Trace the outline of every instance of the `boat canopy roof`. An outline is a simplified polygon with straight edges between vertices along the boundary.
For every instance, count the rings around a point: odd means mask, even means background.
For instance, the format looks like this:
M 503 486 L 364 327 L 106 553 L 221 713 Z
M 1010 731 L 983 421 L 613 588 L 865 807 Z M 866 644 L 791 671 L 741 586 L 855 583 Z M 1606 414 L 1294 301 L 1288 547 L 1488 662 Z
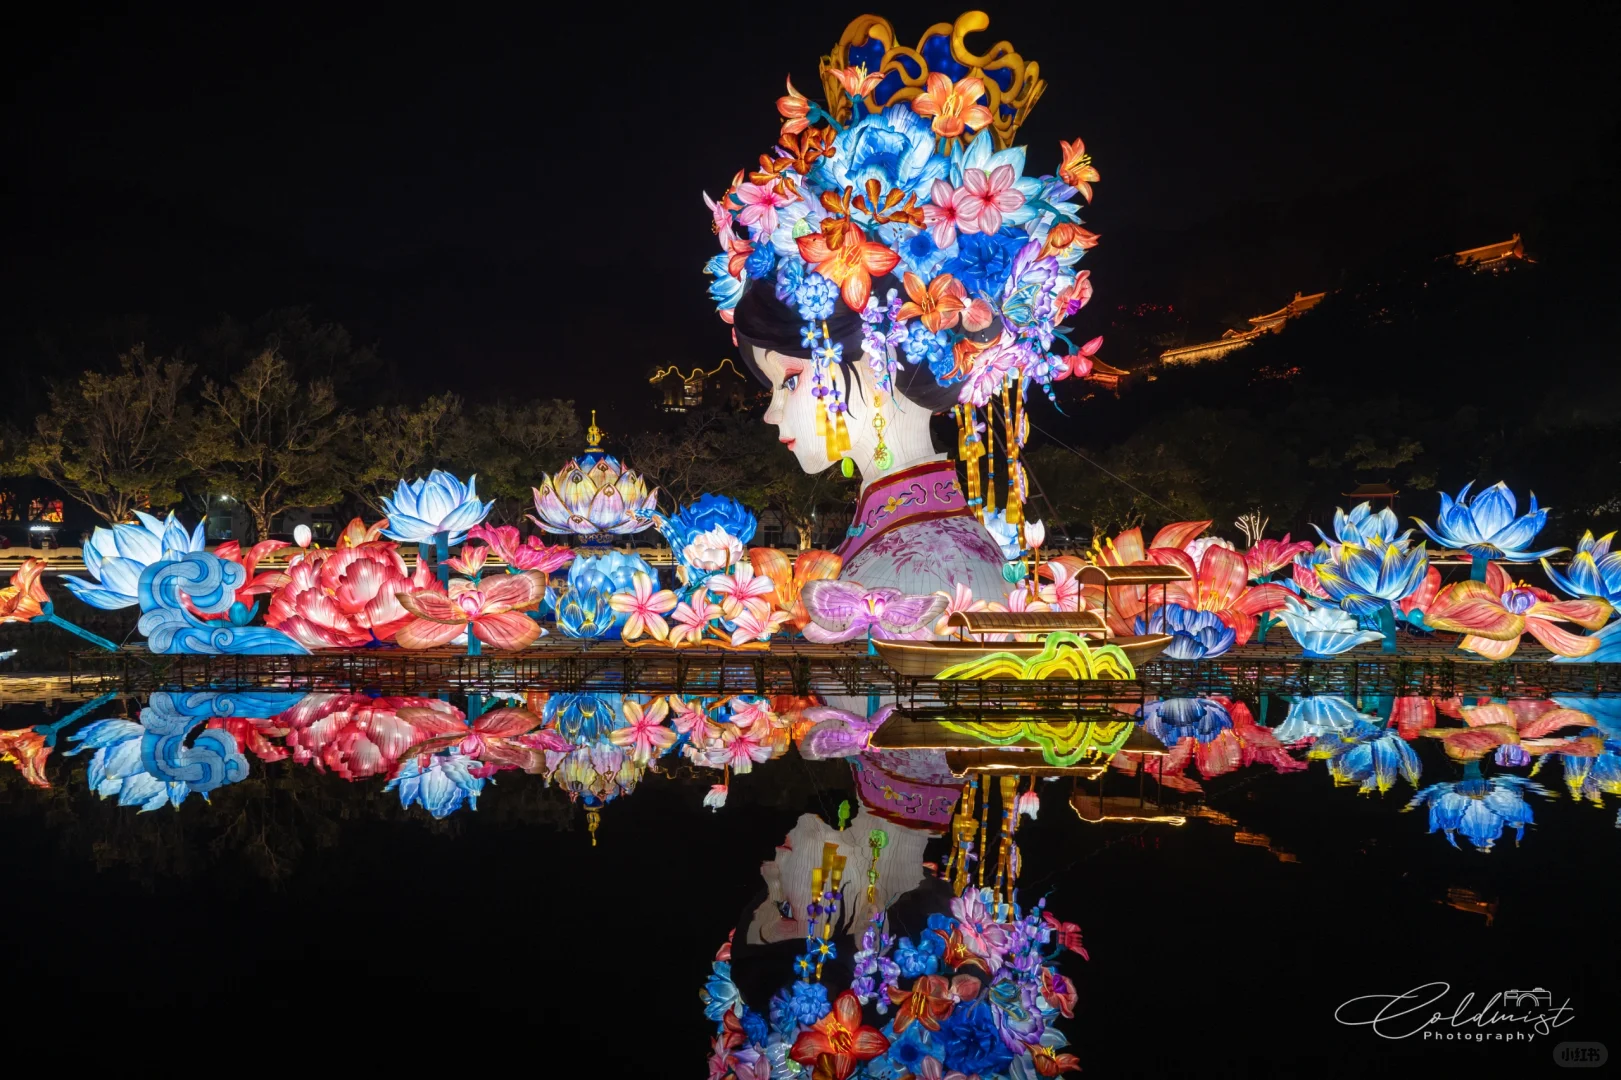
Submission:
M 964 628 L 972 634 L 1017 632 L 1040 633 L 1059 631 L 1084 632 L 1107 632 L 1107 624 L 1100 613 L 1089 610 L 1074 611 L 1013 612 L 965 611 L 952 613 L 947 620 L 947 626 Z
M 1136 585 L 1141 586 L 1191 580 L 1191 575 L 1184 567 L 1173 565 L 1097 565 L 1087 564 L 1080 569 L 1078 579 L 1083 584 L 1098 584 L 1108 586 Z

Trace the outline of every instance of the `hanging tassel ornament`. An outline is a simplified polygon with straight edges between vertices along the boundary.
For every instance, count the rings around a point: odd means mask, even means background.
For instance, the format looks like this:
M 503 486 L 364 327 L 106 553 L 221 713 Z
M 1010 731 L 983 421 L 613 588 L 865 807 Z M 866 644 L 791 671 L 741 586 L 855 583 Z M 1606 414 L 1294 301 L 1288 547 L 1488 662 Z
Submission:
M 825 440 L 830 438 L 831 426 L 829 420 L 829 399 L 830 389 L 825 350 L 815 347 L 815 332 L 813 326 L 807 325 L 804 330 L 805 345 L 812 348 L 812 363 L 813 395 L 816 400 L 814 427 L 815 434 Z M 829 337 L 825 321 L 822 330 L 824 341 Z
M 989 830 L 990 800 L 990 779 L 988 776 L 980 805 L 980 817 L 977 842 L 977 849 L 980 855 L 976 871 L 976 888 L 985 888 L 985 855 L 989 848 L 990 835 Z
M 868 841 L 871 852 L 871 857 L 868 872 L 867 899 L 870 906 L 877 903 L 877 885 L 879 872 L 878 868 L 881 851 L 888 845 L 888 833 L 881 829 L 874 829 L 869 834 Z
M 977 826 L 974 817 L 975 799 L 978 783 L 976 779 L 970 778 L 964 782 L 956 813 L 951 822 L 953 845 L 948 857 L 946 871 L 951 880 L 955 895 L 961 895 L 968 885 L 968 867 Z
M 984 490 L 984 512 L 987 517 L 994 514 L 996 510 L 995 493 L 995 453 L 993 433 L 995 412 L 994 398 L 986 403 L 985 434 L 984 438 L 985 446 L 986 470 Z
M 997 867 L 994 888 L 998 904 L 1005 905 L 1011 902 L 1013 891 L 1013 840 L 1018 818 L 1016 807 L 1018 795 L 1019 776 L 1015 774 L 1000 776 L 1000 790 L 1002 809 L 1002 818 Z M 998 912 L 998 919 L 1002 918 L 1002 913 Z
M 881 392 L 875 395 L 875 403 L 872 424 L 877 440 L 873 461 L 875 468 L 881 472 L 890 470 L 894 463 L 894 454 L 884 441 L 884 431 L 887 425 L 882 413 L 882 409 L 885 399 Z
M 959 444 L 959 460 L 963 463 L 967 504 L 977 519 L 983 523 L 984 516 L 983 499 L 981 492 L 979 462 L 984 453 L 984 447 L 976 432 L 976 418 L 973 406 L 960 404 L 953 407 L 958 426 Z
M 1020 467 L 1019 463 L 1017 433 L 1017 403 L 1019 398 L 1015 395 L 1011 406 L 1008 386 L 1004 384 L 1001 395 L 1008 477 L 1008 493 L 1006 502 L 1005 519 L 1009 525 L 1018 526 L 1020 548 L 1026 548 L 1023 525 L 1022 500 L 1020 496 L 1017 473 Z

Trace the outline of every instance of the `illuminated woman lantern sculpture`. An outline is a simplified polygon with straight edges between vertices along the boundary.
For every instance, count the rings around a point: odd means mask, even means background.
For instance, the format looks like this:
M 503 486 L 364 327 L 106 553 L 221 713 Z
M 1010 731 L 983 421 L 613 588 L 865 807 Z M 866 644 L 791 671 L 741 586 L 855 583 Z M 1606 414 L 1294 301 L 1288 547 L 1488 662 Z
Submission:
M 841 549 L 844 577 L 913 594 L 966 585 L 986 600 L 1005 594 L 1004 556 L 982 522 L 999 510 L 1027 552 L 1023 510 L 1027 484 L 1020 453 L 1028 431 L 1027 388 L 1090 374 L 1095 341 L 1077 348 L 1061 327 L 1092 295 L 1086 272 L 1073 267 L 1097 238 L 1082 227 L 1076 195 L 1089 200 L 1097 174 L 1079 141 L 1063 144 L 1059 176 L 1024 176 L 1025 151 L 1010 142 L 1043 87 L 1036 70 L 1003 42 L 981 56 L 966 48 L 964 37 L 989 25 L 983 13 L 969 12 L 953 23 L 931 26 L 916 49 L 898 46 L 888 22 L 869 15 L 855 21 L 820 66 L 828 107 L 789 89 L 777 104 L 783 121 L 779 143 L 752 171 L 740 172 L 720 200 L 708 200 L 721 251 L 706 264 L 714 297 L 748 368 L 772 389 L 766 420 L 808 473 L 839 466 L 863 481 L 857 512 Z M 950 409 L 958 423 L 963 476 L 930 439 L 929 416 Z

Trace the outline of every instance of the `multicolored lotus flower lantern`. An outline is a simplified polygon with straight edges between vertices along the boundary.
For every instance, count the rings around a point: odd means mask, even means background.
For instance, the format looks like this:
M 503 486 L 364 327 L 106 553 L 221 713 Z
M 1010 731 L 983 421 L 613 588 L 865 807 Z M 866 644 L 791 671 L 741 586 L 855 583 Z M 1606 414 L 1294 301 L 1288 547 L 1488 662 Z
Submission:
M 648 491 L 644 480 L 600 448 L 603 432 L 598 428 L 594 410 L 591 424 L 587 431 L 587 453 L 570 461 L 552 477 L 543 478 L 539 487 L 532 490 L 537 514 L 529 518 L 549 533 L 583 536 L 626 535 L 640 532 L 655 524 L 658 489 Z

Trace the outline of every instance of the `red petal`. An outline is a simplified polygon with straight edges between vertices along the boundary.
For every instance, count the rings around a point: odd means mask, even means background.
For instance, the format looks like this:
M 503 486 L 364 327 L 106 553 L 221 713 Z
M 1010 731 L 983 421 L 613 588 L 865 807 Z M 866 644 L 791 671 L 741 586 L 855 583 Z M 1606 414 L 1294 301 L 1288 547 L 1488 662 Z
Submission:
M 1528 618 L 1533 621 L 1539 618 L 1559 619 L 1571 622 L 1590 630 L 1600 629 L 1608 620 L 1614 608 L 1604 600 L 1590 598 L 1536 603 L 1528 612 Z
M 480 583 L 486 609 L 494 612 L 500 608 L 519 609 L 531 606 L 538 602 L 544 590 L 540 577 L 532 572 L 489 577 Z
M 875 1057 L 885 1052 L 889 1047 L 889 1040 L 876 1029 L 871 1027 L 863 1027 L 857 1032 L 852 1048 L 853 1055 L 858 1058 L 865 1059 Z
M 431 591 L 402 592 L 397 595 L 398 602 L 407 610 L 420 618 L 436 622 L 458 624 L 465 623 L 467 617 L 465 612 L 443 593 Z
M 1162 547 L 1183 548 L 1210 527 L 1212 520 L 1196 522 L 1191 521 L 1168 524 L 1157 533 L 1149 546 L 1156 548 Z
M 1242 555 L 1231 549 L 1213 546 L 1205 551 L 1201 561 L 1197 582 L 1198 606 L 1203 610 L 1223 611 L 1234 606 L 1245 589 L 1247 581 L 1247 568 Z
M 857 270 L 844 279 L 841 289 L 841 294 L 847 306 L 853 311 L 860 312 L 865 308 L 871 289 L 871 280 L 869 274 L 863 270 Z

